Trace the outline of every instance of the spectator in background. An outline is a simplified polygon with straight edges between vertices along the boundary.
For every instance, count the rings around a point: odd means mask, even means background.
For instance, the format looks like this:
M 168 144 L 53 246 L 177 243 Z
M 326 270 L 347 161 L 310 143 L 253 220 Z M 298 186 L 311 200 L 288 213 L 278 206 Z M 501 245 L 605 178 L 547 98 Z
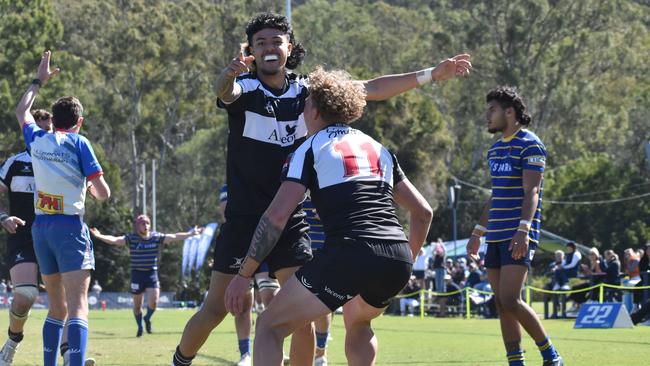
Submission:
M 646 244 L 644 249 L 640 250 L 640 254 L 639 269 L 641 281 L 636 285 L 637 287 L 650 285 L 650 242 L 646 243 Z M 634 293 L 634 302 L 639 304 L 643 301 L 643 297 L 644 291 L 650 291 L 650 290 L 635 290 Z
M 648 272 L 650 269 L 650 242 L 648 242 L 645 247 L 644 252 L 640 259 L 639 265 L 639 269 L 641 274 Z
M 453 282 L 457 284 L 459 287 L 463 287 L 465 282 L 466 276 L 464 268 L 462 262 L 461 264 L 461 259 L 466 259 L 464 258 L 459 258 L 457 262 L 453 265 L 453 269 L 452 270 L 451 275 Z
M 460 305 L 462 297 L 460 292 L 461 288 L 458 284 L 453 281 L 451 275 L 448 274 L 444 276 L 445 284 L 446 289 L 445 294 L 453 294 L 451 295 L 440 296 L 440 304 L 439 317 L 447 317 L 448 307 Z
M 566 252 L 564 256 L 564 262 L 562 266 L 567 277 L 568 278 L 576 278 L 580 267 L 580 263 L 582 259 L 582 256 L 580 252 L 576 250 L 576 244 L 573 242 L 568 242 L 566 245 Z
M 98 280 L 95 280 L 91 288 L 92 293 L 94 294 L 97 300 L 98 307 L 100 304 L 100 295 L 102 291 L 102 288 L 99 283 Z
M 472 261 L 469 265 L 469 275 L 467 276 L 466 287 L 469 287 L 474 288 L 477 284 L 481 282 L 481 272 L 478 268 L 477 264 L 473 262 Z
M 401 295 L 407 295 L 406 297 L 400 298 L 400 313 L 403 317 L 407 315 L 412 316 L 415 308 L 419 306 L 419 292 L 422 288 L 418 285 L 418 281 L 415 276 L 411 276 L 409 281 L 405 287 L 401 292 Z
M 424 281 L 427 259 L 426 252 L 424 248 L 420 248 L 420 250 L 414 262 L 413 267 L 413 274 L 418 285 L 420 289 L 425 287 Z
M 641 281 L 639 263 L 640 265 L 640 258 L 637 252 L 633 248 L 629 248 L 624 251 L 624 269 L 626 277 L 623 281 L 623 285 L 627 287 L 633 287 L 640 283 Z M 635 291 L 629 290 L 623 291 L 623 301 L 629 313 L 631 313 L 634 309 L 634 299 Z
M 568 285 L 568 276 L 566 271 L 563 266 L 565 262 L 565 255 L 561 250 L 557 250 L 554 254 L 555 254 L 555 261 L 551 264 L 552 280 L 551 287 L 553 291 L 562 290 L 569 290 L 570 288 Z
M 477 268 L 476 273 L 480 273 L 479 278 L 479 282 L 472 286 L 476 291 L 470 291 L 470 300 L 473 305 L 479 305 L 478 314 L 487 318 L 497 318 L 497 313 L 494 295 L 485 293 L 486 292 L 492 292 L 492 289 L 487 279 L 487 274 L 485 271 L 481 271 L 481 268 Z M 470 263 L 470 271 L 474 262 Z
M 2 279 L 0 283 L 0 293 L 7 293 L 7 284 L 5 279 Z
M 601 257 L 598 248 L 594 247 L 590 249 L 589 256 L 589 265 L 582 265 L 582 269 L 585 275 L 589 277 L 589 286 L 593 286 L 599 284 L 603 282 L 605 277 L 605 272 L 607 268 L 605 260 Z M 599 297 L 599 292 L 597 288 L 591 291 L 590 297 L 592 301 L 597 301 Z
M 620 279 L 620 271 L 621 265 L 618 257 L 613 250 L 606 250 L 605 252 L 606 268 L 605 273 L 606 271 L 604 282 L 610 285 L 620 286 L 621 282 Z M 605 288 L 605 301 L 621 301 L 620 294 L 619 290 L 611 288 Z
M 432 263 L 433 270 L 435 274 L 435 292 L 446 292 L 444 277 L 447 272 L 447 268 L 445 266 L 446 256 L 446 252 L 445 247 L 441 238 L 438 238 L 435 245 Z

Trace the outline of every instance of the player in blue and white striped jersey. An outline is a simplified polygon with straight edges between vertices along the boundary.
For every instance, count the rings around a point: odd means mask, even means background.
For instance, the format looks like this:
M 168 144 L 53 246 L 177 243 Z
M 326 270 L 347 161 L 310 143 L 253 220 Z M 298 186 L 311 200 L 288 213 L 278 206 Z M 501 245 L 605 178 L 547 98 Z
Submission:
M 556 351 L 535 312 L 521 298 L 522 287 L 525 282 L 530 264 L 539 241 L 539 231 L 541 219 L 543 176 L 547 155 L 545 146 L 534 133 L 526 129 L 532 120 L 521 97 L 513 87 L 498 87 L 487 94 L 488 109 L 486 114 L 488 131 L 492 133 L 501 133 L 502 137 L 488 150 L 487 158 L 492 180 L 492 193 L 479 222 L 475 227 L 467 246 L 468 256 L 477 260 L 481 237 L 485 234 L 488 245 L 485 260 L 489 282 L 495 294 L 509 366 L 524 366 L 524 357 L 521 345 L 521 325 L 536 342 L 544 360 L 543 366 L 561 366 L 564 362 Z
M 126 234 L 121 236 L 116 236 L 103 234 L 96 228 L 89 229 L 92 235 L 106 244 L 120 246 L 128 245 L 130 256 L 131 278 L 130 289 L 133 296 L 133 311 L 137 326 L 137 338 L 143 335 L 142 321 L 144 320 L 146 332 L 152 334 L 151 318 L 157 307 L 160 291 L 158 272 L 158 257 L 160 249 L 160 245 L 181 242 L 192 236 L 199 235 L 203 230 L 196 227 L 187 232 L 180 232 L 173 234 L 164 234 L 157 232 L 152 232 L 150 220 L 147 215 L 140 215 L 134 220 L 135 233 Z M 148 302 L 146 315 L 142 316 L 142 308 L 146 291 Z

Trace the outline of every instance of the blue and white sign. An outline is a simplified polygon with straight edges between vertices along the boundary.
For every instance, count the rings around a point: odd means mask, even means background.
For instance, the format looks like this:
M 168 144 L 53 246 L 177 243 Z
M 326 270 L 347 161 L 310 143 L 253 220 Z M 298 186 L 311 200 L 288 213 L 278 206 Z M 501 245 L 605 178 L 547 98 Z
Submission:
M 578 329 L 585 328 L 632 328 L 633 324 L 627 311 L 622 303 L 585 303 L 581 308 L 575 323 L 574 328 Z

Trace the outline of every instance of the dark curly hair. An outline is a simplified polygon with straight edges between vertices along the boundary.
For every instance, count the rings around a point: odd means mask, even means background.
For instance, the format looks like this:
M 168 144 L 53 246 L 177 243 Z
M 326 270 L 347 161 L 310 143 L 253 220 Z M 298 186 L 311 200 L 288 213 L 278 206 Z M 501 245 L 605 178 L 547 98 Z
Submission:
M 516 119 L 520 124 L 528 126 L 532 120 L 530 116 L 527 112 L 527 108 L 523 101 L 522 97 L 518 93 L 516 88 L 511 86 L 499 86 L 489 91 L 486 97 L 486 102 L 496 101 L 504 109 L 512 107 L 516 114 Z
M 285 16 L 273 13 L 265 12 L 258 15 L 251 19 L 247 25 L 246 30 L 248 45 L 252 45 L 252 38 L 254 34 L 263 29 L 270 28 L 279 30 L 288 35 L 289 41 L 292 45 L 292 49 L 291 53 L 287 59 L 286 68 L 293 70 L 298 67 L 304 58 L 306 53 L 306 51 L 302 44 L 296 41 L 293 32 L 293 28 Z

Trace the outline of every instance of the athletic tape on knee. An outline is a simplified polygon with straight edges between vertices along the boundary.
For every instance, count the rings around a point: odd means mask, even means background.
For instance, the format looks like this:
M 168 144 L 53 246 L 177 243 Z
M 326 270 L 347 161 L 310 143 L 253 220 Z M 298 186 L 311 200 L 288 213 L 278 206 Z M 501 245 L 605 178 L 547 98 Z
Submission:
M 259 290 L 275 290 L 279 288 L 280 287 L 278 282 L 266 279 L 261 279 L 258 283 Z
M 12 308 L 9 313 L 10 318 L 18 321 L 22 321 L 27 319 L 30 313 L 30 310 L 27 310 L 25 313 L 21 314 L 16 313 Z
M 22 296 L 26 298 L 31 302 L 33 303 L 37 298 L 39 294 L 39 292 L 37 286 L 32 284 L 20 284 L 14 286 L 14 293 Z

